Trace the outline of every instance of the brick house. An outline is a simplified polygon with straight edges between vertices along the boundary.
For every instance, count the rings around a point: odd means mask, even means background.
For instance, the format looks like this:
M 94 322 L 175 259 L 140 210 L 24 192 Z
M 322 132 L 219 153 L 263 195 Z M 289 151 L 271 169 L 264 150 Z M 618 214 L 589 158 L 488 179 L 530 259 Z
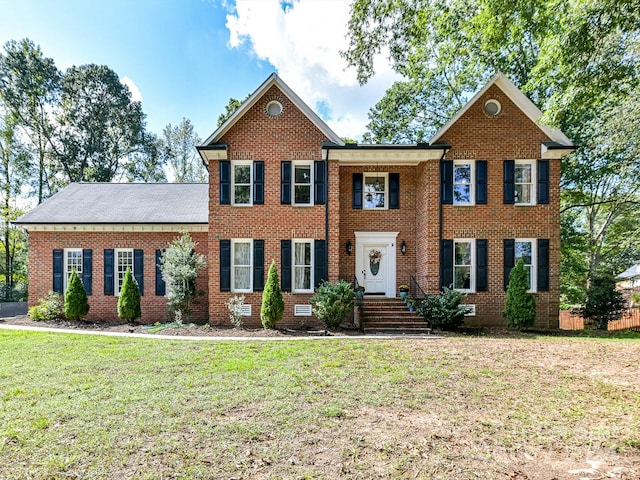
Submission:
M 560 159 L 576 147 L 559 131 L 538 123 L 541 113 L 504 75 L 495 75 L 428 143 L 413 145 L 347 145 L 274 73 L 197 149 L 209 171 L 208 197 L 204 185 L 71 185 L 18 220 L 30 232 L 30 303 L 53 288 L 63 290 L 70 262 L 79 266 L 87 250 L 92 251 L 92 289 L 90 318 L 114 318 L 118 279 L 124 265 L 131 265 L 144 284 L 143 321 L 156 321 L 167 310 L 156 265 L 157 253 L 182 230 L 190 231 L 208 260 L 208 273 L 199 286 L 205 293 L 196 312 L 214 325 L 229 323 L 225 303 L 234 293 L 246 295 L 246 325 L 260 325 L 261 294 L 271 261 L 277 264 L 285 301 L 284 326 L 297 326 L 303 321 L 313 324 L 308 300 L 321 279 L 352 281 L 364 286 L 367 299 L 396 297 L 399 284 L 410 284 L 414 292 L 436 293 L 441 286 L 451 285 L 469 294 L 464 302 L 476 306 L 468 324 L 501 324 L 508 274 L 518 258 L 524 258 L 537 305 L 537 326 L 558 328 L 560 243 L 559 210 Z M 119 205 L 137 201 L 137 218 Z M 82 199 L 75 208 L 66 198 L 74 196 Z M 54 203 L 65 201 L 67 208 L 58 208 Z

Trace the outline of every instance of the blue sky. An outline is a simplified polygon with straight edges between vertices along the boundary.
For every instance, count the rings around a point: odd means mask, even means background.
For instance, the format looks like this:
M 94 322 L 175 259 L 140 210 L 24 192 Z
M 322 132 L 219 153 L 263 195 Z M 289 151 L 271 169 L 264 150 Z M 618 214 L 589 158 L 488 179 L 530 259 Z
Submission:
M 355 71 L 346 67 L 338 52 L 346 47 L 345 33 L 350 1 L 345 0 L 129 0 L 0 0 L 0 44 L 28 37 L 39 45 L 46 56 L 52 58 L 59 69 L 90 63 L 108 65 L 140 100 L 147 117 L 147 129 L 158 134 L 167 123 L 177 124 L 184 116 L 194 123 L 197 132 L 204 140 L 216 127 L 217 119 L 230 97 L 241 99 L 253 91 L 274 71 L 341 136 L 359 139 L 365 130 L 367 112 L 391 85 L 395 78 L 383 57 L 379 59 L 377 76 L 363 88 L 357 84 Z

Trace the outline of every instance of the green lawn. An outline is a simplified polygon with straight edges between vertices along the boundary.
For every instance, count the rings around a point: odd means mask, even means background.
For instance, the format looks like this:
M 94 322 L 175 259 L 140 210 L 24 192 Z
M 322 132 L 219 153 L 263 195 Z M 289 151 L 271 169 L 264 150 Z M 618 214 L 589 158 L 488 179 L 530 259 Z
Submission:
M 599 460 L 597 478 L 640 478 L 640 341 L 603 339 L 454 337 L 432 340 L 417 339 L 383 340 L 346 339 L 228 342 L 121 338 L 0 330 L 0 479 L 21 479 L 372 478 L 523 479 L 580 478 L 573 470 L 590 468 L 587 460 Z

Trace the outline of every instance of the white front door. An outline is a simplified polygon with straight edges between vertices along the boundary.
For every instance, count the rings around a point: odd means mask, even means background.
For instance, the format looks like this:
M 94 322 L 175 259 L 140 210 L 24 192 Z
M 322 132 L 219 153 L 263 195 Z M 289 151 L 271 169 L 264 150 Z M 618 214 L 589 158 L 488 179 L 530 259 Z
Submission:
M 387 244 L 367 244 L 363 244 L 361 272 L 364 284 L 366 294 L 385 294 L 387 289 L 387 278 L 389 274 L 388 270 L 389 264 L 387 253 Z

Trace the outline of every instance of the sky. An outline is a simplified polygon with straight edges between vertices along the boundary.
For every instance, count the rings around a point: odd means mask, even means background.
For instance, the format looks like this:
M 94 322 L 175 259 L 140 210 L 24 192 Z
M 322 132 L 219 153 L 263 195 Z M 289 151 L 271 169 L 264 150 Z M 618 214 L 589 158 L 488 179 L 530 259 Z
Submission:
M 351 0 L 0 0 L 0 44 L 29 37 L 63 71 L 70 67 L 93 63 L 110 67 L 130 89 L 135 100 L 140 100 L 147 120 L 147 130 L 159 134 L 167 124 L 177 124 L 184 118 L 191 119 L 200 138 L 205 139 L 216 129 L 218 116 L 222 113 L 230 98 L 243 99 L 275 71 L 339 136 L 359 140 L 366 129 L 368 110 L 378 101 L 397 78 L 383 56 L 376 60 L 376 75 L 365 87 L 358 84 L 355 70 L 348 68 L 338 52 L 347 48 L 346 28 Z

